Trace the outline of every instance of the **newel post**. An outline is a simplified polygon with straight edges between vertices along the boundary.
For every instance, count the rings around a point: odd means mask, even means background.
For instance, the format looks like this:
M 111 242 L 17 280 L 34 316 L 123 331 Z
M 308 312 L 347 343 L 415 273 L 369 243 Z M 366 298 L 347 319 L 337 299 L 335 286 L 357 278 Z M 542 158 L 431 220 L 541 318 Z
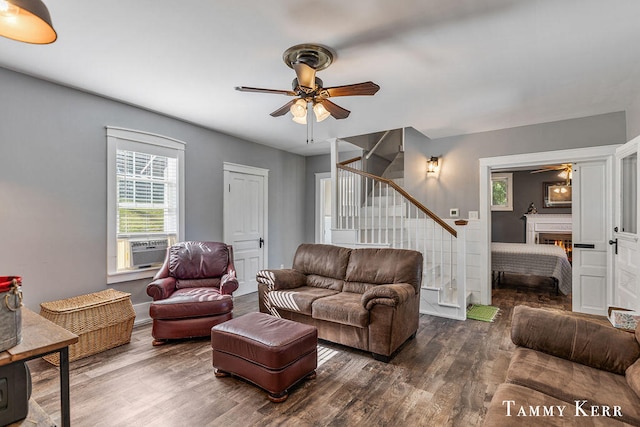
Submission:
M 453 222 L 456 226 L 457 236 L 456 248 L 457 262 L 457 302 L 459 307 L 461 307 L 460 314 L 463 320 L 466 319 L 466 305 L 467 301 L 466 278 L 466 259 L 467 247 L 466 243 L 467 238 L 466 227 L 468 220 L 457 220 Z

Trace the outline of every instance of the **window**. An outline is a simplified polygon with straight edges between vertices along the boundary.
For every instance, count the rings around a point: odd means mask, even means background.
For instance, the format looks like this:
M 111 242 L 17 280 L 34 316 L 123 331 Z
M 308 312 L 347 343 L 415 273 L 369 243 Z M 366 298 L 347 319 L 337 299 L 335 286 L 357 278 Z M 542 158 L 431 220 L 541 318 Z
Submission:
M 638 158 L 637 151 L 622 158 L 621 163 L 621 190 L 622 192 L 620 201 L 621 203 L 621 222 L 622 232 L 637 234 L 637 204 L 638 190 L 637 186 L 638 178 Z
M 158 267 L 164 259 L 167 247 L 181 239 L 183 234 L 184 166 L 184 143 L 173 139 L 147 133 L 108 127 L 107 132 L 108 158 L 108 284 L 153 276 Z
M 512 189 L 512 173 L 491 173 L 491 210 L 496 211 L 513 211 Z

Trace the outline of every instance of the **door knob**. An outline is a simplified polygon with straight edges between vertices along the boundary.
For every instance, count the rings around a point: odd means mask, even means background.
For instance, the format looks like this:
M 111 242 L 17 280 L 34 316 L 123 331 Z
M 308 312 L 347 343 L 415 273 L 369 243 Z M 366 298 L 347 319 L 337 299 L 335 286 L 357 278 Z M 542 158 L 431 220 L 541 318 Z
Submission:
M 263 238 L 259 238 L 259 247 L 262 248 L 264 244 L 264 240 Z
M 615 245 L 614 249 L 616 256 L 618 253 L 618 238 L 616 238 L 608 241 L 610 242 L 607 242 L 611 245 Z

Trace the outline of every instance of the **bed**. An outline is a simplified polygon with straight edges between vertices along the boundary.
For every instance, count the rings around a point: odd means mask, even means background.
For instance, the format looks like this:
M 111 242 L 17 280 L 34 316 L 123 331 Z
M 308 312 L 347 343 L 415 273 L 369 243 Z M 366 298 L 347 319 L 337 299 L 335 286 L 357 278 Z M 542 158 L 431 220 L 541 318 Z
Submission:
M 495 242 L 491 244 L 492 258 L 492 271 L 499 274 L 506 272 L 547 277 L 551 277 L 555 279 L 558 291 L 565 295 L 570 294 L 572 289 L 572 276 L 571 265 L 564 250 L 560 246 L 539 244 L 511 243 L 499 243 Z

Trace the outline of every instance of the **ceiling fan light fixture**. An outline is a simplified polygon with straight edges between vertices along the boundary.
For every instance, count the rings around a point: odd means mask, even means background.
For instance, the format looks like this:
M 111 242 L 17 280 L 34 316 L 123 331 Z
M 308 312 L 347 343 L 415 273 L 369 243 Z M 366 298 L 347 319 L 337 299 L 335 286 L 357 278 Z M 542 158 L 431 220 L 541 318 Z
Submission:
M 57 34 L 53 27 L 49 12 L 45 4 L 38 0 L 0 0 L 0 35 L 17 41 L 36 44 L 46 44 L 53 43 L 57 38 Z
M 567 168 L 563 170 L 558 174 L 559 177 L 564 179 L 571 180 L 572 178 L 572 170 L 571 168 Z
M 319 102 L 318 102 L 314 104 L 313 109 L 317 122 L 320 122 L 324 120 L 330 116 L 330 112 Z
M 294 122 L 300 124 L 305 125 L 307 124 L 307 120 L 306 115 L 305 115 L 301 117 L 296 117 L 295 115 L 292 119 Z
M 295 103 L 291 105 L 290 110 L 291 114 L 296 118 L 306 118 L 307 112 L 307 102 L 302 99 L 298 99 Z

